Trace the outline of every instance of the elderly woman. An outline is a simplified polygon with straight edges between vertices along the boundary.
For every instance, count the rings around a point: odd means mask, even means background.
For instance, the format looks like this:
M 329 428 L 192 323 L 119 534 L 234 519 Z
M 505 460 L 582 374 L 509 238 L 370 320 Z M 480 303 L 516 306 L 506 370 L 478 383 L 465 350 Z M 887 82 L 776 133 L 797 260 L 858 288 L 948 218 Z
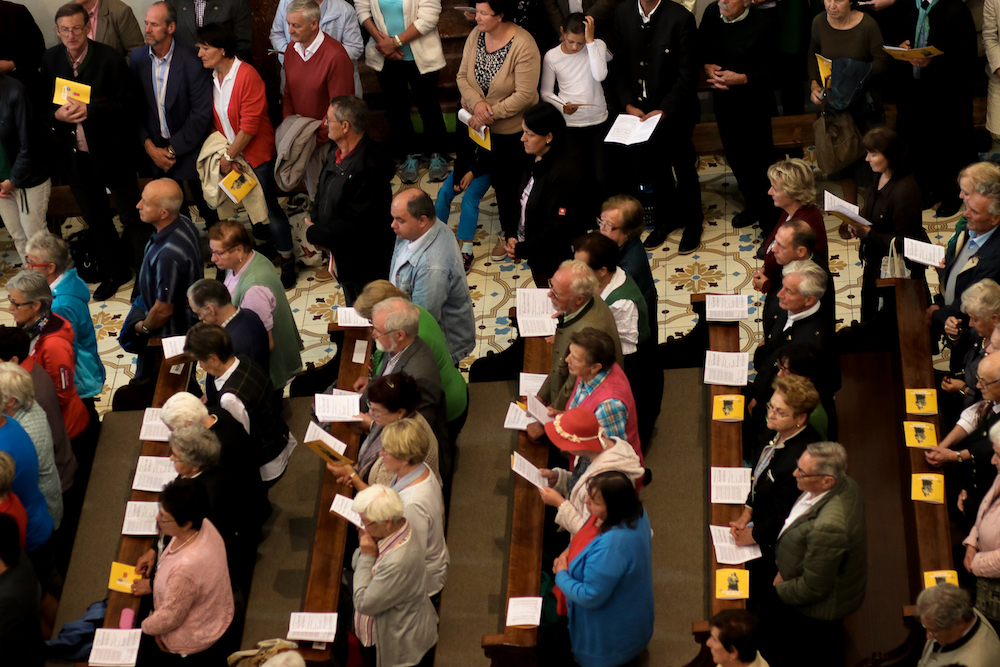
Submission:
M 969 165 L 960 171 L 958 177 L 960 201 L 964 202 L 974 193 L 977 185 L 981 183 L 1000 182 L 1000 166 L 990 162 L 977 162 Z M 969 221 L 964 213 L 955 224 L 953 234 L 947 245 L 948 251 L 952 252 L 961 233 L 966 230 Z
M 649 262 L 640 237 L 645 228 L 644 209 L 640 201 L 629 195 L 615 195 L 606 200 L 601 207 L 601 214 L 597 221 L 600 233 L 616 243 L 620 253 L 618 265 L 633 278 L 641 291 L 647 306 L 647 312 L 651 314 L 651 334 L 655 342 L 658 336 L 657 318 L 658 308 L 658 297 Z
M 529 32 L 513 23 L 517 6 L 513 0 L 486 0 L 476 3 L 476 27 L 472 29 L 466 42 L 456 80 L 462 99 L 462 108 L 473 115 L 468 124 L 476 131 L 489 129 L 491 141 L 491 181 L 495 190 L 501 226 L 508 239 L 518 223 L 518 186 L 522 169 L 529 161 L 518 141 L 522 132 L 521 122 L 524 112 L 539 101 L 538 89 L 541 66 L 541 55 L 534 39 Z M 502 236 L 490 256 L 497 261 L 507 256 L 506 239 Z
M 774 392 L 767 406 L 767 427 L 772 434 L 768 443 L 758 454 L 752 468 L 751 489 L 740 518 L 730 523 L 732 534 L 738 545 L 760 544 L 763 557 L 747 564 L 751 572 L 751 581 L 761 584 L 750 589 L 752 598 L 759 607 L 766 607 L 768 602 L 773 600 L 774 588 L 771 584 L 777 572 L 774 555 L 776 542 L 785 520 L 801 492 L 793 475 L 800 457 L 808 445 L 823 440 L 809 422 L 810 415 L 820 403 L 820 396 L 809 379 L 792 375 L 777 377 L 773 384 Z
M 954 377 L 946 377 L 942 380 L 941 389 L 948 394 L 961 397 L 961 402 L 951 401 L 940 407 L 944 413 L 948 403 L 954 403 L 953 409 L 947 410 L 953 418 L 955 410 L 966 408 L 982 399 L 977 386 L 976 373 L 979 363 L 986 355 L 991 336 L 1000 322 L 1000 286 L 993 279 L 985 279 L 968 287 L 961 295 L 961 311 L 969 315 L 969 329 L 963 329 L 958 318 L 949 317 L 945 325 L 945 333 L 952 344 L 952 355 L 951 366 Z
M 620 438 L 608 436 L 591 410 L 576 407 L 556 416 L 554 420 L 545 425 L 546 433 L 557 448 L 565 452 L 578 461 L 575 472 L 562 469 L 540 469 L 540 473 L 547 480 L 548 486 L 538 489 L 543 501 L 547 505 L 558 509 L 555 519 L 557 526 L 573 535 L 586 525 L 592 511 L 587 504 L 589 480 L 602 472 L 617 471 L 626 475 L 633 484 L 640 484 L 645 472 L 632 446 Z
M 53 531 L 58 529 L 63 517 L 63 504 L 62 491 L 58 471 L 55 464 L 52 435 L 45 411 L 34 401 L 34 387 L 30 374 L 18 365 L 10 362 L 1 362 L 0 367 L 0 412 L 18 422 L 30 438 L 35 449 L 38 461 L 38 486 L 45 499 L 47 508 L 53 520 Z
M 68 435 L 73 440 L 89 426 L 90 418 L 86 408 L 78 395 L 74 382 L 76 363 L 73 349 L 74 333 L 71 325 L 63 318 L 51 311 L 53 296 L 45 276 L 34 270 L 22 270 L 7 282 L 8 308 L 18 326 L 28 333 L 30 340 L 30 355 L 49 375 L 56 387 L 60 408 Z
M 18 528 L 20 549 L 25 549 L 28 522 L 26 510 L 20 500 L 12 489 L 16 471 L 15 463 L 13 457 L 5 451 L 0 451 L 0 514 L 6 514 L 13 518 Z
M 970 604 L 969 593 L 953 584 L 944 583 L 924 589 L 918 596 L 916 602 L 916 613 L 926 632 L 927 638 L 918 667 L 944 667 L 948 665 L 992 665 L 1000 663 L 1000 641 L 986 618 Z
M 646 648 L 653 634 L 654 605 L 653 601 L 651 531 L 648 517 L 629 478 L 620 472 L 606 471 L 588 480 L 586 500 L 590 516 L 589 523 L 597 533 L 587 545 L 571 556 L 569 549 L 554 560 L 555 582 L 567 600 L 570 638 L 574 660 L 583 667 L 604 667 L 629 664 Z
M 234 603 L 223 538 L 207 516 L 208 497 L 203 486 L 191 479 L 178 479 L 165 486 L 159 497 L 160 509 L 156 519 L 158 528 L 167 542 L 155 566 L 155 580 L 152 587 L 153 612 L 141 622 L 144 642 L 140 647 L 138 664 L 151 665 L 179 664 L 197 666 L 218 665 L 224 661 L 230 647 L 219 641 L 227 631 L 234 617 Z M 143 556 L 135 570 L 147 577 L 153 574 L 151 565 Z M 138 592 L 134 583 L 133 592 Z
M 364 649 L 366 664 L 387 667 L 398 665 L 416 665 L 428 667 L 433 663 L 433 649 L 437 642 L 437 618 L 432 604 L 426 593 L 425 545 L 404 515 L 404 501 L 396 491 L 383 485 L 375 485 L 358 493 L 351 508 L 361 516 L 360 545 L 356 558 L 353 581 L 354 631 Z
M 106 373 L 98 353 L 95 329 L 88 306 L 91 295 L 86 283 L 78 276 L 75 268 L 68 268 L 71 262 L 68 243 L 44 229 L 30 238 L 27 243 L 25 267 L 43 273 L 53 296 L 51 310 L 69 323 L 74 333 L 73 348 L 76 361 L 74 383 L 78 394 L 86 406 L 92 422 L 98 420 L 94 404 L 95 398 L 103 389 Z
M 255 69 L 236 56 L 237 40 L 231 28 L 227 24 L 211 23 L 197 29 L 198 55 L 206 69 L 212 70 L 213 88 L 213 130 L 223 135 L 229 144 L 221 160 L 221 173 L 226 176 L 233 170 L 240 172 L 242 168 L 235 158 L 242 156 L 250 166 L 263 194 L 267 206 L 269 227 L 272 238 L 281 256 L 281 283 L 286 290 L 294 287 L 297 279 L 291 229 L 288 218 L 277 198 L 277 187 L 274 175 L 276 153 L 274 128 L 269 118 L 264 83 Z
M 997 476 L 979 507 L 975 523 L 963 543 L 966 547 L 966 554 L 963 563 L 966 570 L 977 577 L 976 609 L 996 628 L 1000 628 L 1000 504 L 995 502 L 1000 496 L 1000 476 Z M 1000 424 L 996 424 L 990 429 L 989 436 L 992 443 L 993 453 L 990 463 L 1000 471 Z

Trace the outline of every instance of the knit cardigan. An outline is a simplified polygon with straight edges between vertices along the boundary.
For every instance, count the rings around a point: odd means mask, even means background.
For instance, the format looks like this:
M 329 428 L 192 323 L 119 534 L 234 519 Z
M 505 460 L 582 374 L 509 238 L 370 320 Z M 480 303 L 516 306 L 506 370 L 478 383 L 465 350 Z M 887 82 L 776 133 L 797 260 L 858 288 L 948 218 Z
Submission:
M 255 168 L 275 157 L 276 153 L 274 128 L 269 118 L 264 82 L 256 70 L 246 62 L 241 62 L 235 79 L 228 109 L 229 122 L 234 132 L 238 134 L 241 129 L 254 137 L 242 152 L 250 166 Z M 216 131 L 225 135 L 219 116 L 213 103 L 213 124 Z M 217 80 L 217 73 L 213 72 L 212 76 Z

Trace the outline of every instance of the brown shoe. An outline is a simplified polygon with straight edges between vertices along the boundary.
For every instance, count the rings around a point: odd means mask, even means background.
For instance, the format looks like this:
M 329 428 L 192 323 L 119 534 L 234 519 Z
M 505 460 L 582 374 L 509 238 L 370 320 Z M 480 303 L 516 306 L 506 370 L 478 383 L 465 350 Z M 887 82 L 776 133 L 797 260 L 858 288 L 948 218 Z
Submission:
M 503 237 L 498 236 L 496 244 L 490 252 L 490 256 L 493 261 L 500 261 L 507 257 L 507 253 L 505 243 Z
M 325 282 L 330 281 L 334 278 L 326 265 L 321 265 L 317 270 L 314 277 L 316 281 L 321 282 Z

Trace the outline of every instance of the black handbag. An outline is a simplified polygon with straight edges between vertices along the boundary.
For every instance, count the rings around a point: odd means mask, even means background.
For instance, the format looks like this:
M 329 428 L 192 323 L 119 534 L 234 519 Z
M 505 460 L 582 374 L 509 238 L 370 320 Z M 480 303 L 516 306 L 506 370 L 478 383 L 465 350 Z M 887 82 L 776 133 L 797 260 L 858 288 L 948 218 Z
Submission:
M 83 229 L 69 236 L 67 241 L 72 259 L 78 275 L 85 283 L 99 283 L 103 274 L 99 265 L 94 236 L 90 229 Z

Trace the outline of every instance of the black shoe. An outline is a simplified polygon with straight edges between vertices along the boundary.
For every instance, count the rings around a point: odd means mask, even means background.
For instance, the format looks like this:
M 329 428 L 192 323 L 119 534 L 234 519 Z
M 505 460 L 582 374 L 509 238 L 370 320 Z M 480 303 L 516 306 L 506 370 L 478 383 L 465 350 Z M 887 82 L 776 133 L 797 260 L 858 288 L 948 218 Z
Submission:
M 703 224 L 699 223 L 697 225 L 685 228 L 681 241 L 678 247 L 678 253 L 682 255 L 690 254 L 694 252 L 700 247 L 703 228 Z
M 102 302 L 114 297 L 119 289 L 127 280 L 120 282 L 116 279 L 106 279 L 94 291 L 92 300 L 98 302 Z
M 744 210 L 736 214 L 732 219 L 731 224 L 733 228 L 740 228 L 752 226 L 754 224 L 759 222 L 758 217 L 745 208 Z
M 658 225 L 647 237 L 643 243 L 643 246 L 648 249 L 658 248 L 660 246 L 664 243 L 670 230 L 666 226 Z
M 951 217 L 957 214 L 961 208 L 962 204 L 961 199 L 956 196 L 944 199 L 939 206 L 935 213 L 935 218 L 944 218 Z
M 295 259 L 294 256 L 287 258 L 282 256 L 280 279 L 285 290 L 289 290 L 295 288 L 298 278 Z

